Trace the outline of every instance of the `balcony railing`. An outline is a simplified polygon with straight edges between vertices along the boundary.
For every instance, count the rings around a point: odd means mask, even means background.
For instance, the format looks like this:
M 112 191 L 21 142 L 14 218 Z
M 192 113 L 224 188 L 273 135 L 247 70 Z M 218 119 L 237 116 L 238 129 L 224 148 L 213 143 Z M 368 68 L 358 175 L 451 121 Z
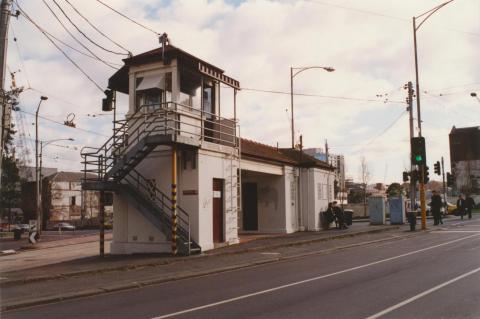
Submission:
M 114 133 L 100 148 L 84 147 L 81 152 L 84 166 L 85 180 L 88 180 L 87 173 L 94 174 L 97 180 L 105 180 L 106 174 L 115 164 L 117 160 L 143 139 L 149 136 L 168 135 L 172 137 L 172 142 L 176 142 L 178 136 L 189 139 L 199 144 L 206 142 L 234 147 L 238 147 L 238 140 L 236 136 L 236 124 L 234 120 L 223 118 L 211 113 L 188 106 L 172 102 L 141 106 L 135 113 L 122 120 L 116 121 L 114 127 Z

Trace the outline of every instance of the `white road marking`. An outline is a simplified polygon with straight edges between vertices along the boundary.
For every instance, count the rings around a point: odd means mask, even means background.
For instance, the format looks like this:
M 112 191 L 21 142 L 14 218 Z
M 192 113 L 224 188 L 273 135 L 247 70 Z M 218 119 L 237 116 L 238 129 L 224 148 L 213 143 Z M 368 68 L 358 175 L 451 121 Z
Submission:
M 401 302 L 382 311 L 378 313 L 368 317 L 365 319 L 375 319 L 380 317 L 401 307 L 421 298 L 446 286 L 464 278 L 476 273 L 480 271 L 480 267 L 461 275 L 448 281 L 438 285 L 421 293 L 414 296 Z
M 439 230 L 437 231 L 432 231 L 429 233 L 436 233 L 434 234 L 443 233 L 480 233 L 480 231 L 476 230 Z
M 265 252 L 260 254 L 264 255 L 278 255 L 281 253 L 275 252 Z
M 195 307 L 164 315 L 152 318 L 153 319 L 159 319 L 168 318 L 209 308 L 225 304 L 259 295 L 265 294 L 279 290 L 303 284 L 334 276 L 349 272 L 354 271 L 390 261 L 437 248 L 471 238 L 480 236 L 480 234 L 475 234 L 432 246 L 407 253 L 384 259 L 362 265 L 331 273 L 288 284 L 283 285 L 268 289 L 223 300 L 201 306 Z

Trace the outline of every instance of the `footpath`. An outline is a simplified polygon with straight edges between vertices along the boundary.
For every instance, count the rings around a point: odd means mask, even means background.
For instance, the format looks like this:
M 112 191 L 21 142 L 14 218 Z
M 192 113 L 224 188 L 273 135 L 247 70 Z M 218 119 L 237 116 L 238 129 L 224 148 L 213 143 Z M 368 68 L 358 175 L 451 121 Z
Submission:
M 356 222 L 346 230 L 333 229 L 314 232 L 301 232 L 285 235 L 242 235 L 240 244 L 223 247 L 197 255 L 174 257 L 168 254 L 117 256 L 107 255 L 103 258 L 96 256 L 81 257 L 68 261 L 21 270 L 3 269 L 0 276 L 1 298 L 1 307 L 2 311 L 113 292 L 139 288 L 150 285 L 250 267 L 314 255 L 331 253 L 335 251 L 353 249 L 361 245 L 372 245 L 414 236 L 421 236 L 424 232 L 408 232 L 408 225 L 394 226 L 385 225 L 372 226 L 365 222 Z M 72 248 L 67 245 L 62 248 L 71 252 Z M 11 256 L 0 257 L 0 265 L 4 259 Z M 45 248 L 40 251 L 58 248 Z

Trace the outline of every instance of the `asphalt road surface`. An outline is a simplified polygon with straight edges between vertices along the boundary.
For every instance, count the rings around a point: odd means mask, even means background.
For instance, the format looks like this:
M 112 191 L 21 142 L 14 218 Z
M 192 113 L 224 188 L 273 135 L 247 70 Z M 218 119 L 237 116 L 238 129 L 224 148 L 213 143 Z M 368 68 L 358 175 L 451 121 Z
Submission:
M 340 250 L 327 255 L 314 255 L 293 260 L 174 282 L 117 293 L 109 294 L 3 313 L 2 318 L 169 318 L 379 318 L 480 318 L 480 218 L 453 223 L 431 232 L 422 232 L 417 236 L 346 250 Z

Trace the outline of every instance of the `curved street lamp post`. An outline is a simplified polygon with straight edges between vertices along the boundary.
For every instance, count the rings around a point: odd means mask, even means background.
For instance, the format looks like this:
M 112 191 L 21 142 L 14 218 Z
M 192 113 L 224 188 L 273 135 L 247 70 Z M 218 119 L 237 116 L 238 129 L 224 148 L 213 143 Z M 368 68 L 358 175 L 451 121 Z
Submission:
M 427 19 L 440 9 L 455 0 L 450 0 L 435 7 L 416 17 L 412 17 L 413 23 L 414 51 L 415 63 L 416 89 L 417 110 L 418 130 L 418 134 L 420 138 L 422 136 L 421 121 L 420 95 L 419 80 L 417 48 L 417 41 L 416 32 L 423 24 Z M 425 192 L 424 178 L 425 170 L 425 165 L 420 165 L 420 193 L 421 215 L 421 229 L 424 230 L 426 229 L 426 215 Z M 417 26 L 417 19 L 421 19 L 420 23 Z
M 332 72 L 336 70 L 335 69 L 331 67 L 317 66 L 310 66 L 308 67 L 291 67 L 290 69 L 291 91 L 290 89 L 291 101 L 291 129 L 292 149 L 296 148 L 295 147 L 295 143 L 294 122 L 294 112 L 293 93 L 293 80 L 295 76 L 304 71 L 311 69 L 322 69 L 328 72 Z

